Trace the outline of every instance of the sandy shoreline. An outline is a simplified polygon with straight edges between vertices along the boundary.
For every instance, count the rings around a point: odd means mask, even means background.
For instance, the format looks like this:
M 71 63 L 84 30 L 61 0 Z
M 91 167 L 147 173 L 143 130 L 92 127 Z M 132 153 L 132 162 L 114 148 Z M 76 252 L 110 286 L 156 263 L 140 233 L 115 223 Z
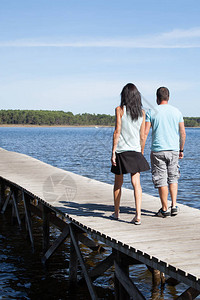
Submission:
M 47 127 L 54 128 L 52 127 L 59 128 L 112 128 L 115 126 L 103 125 L 39 125 L 23 124 L 0 124 L 0 127 L 15 127 L 13 128 L 21 127 L 25 128 L 26 127 L 30 127 L 49 128 Z M 200 128 L 200 127 L 185 127 L 188 128 Z
M 0 127 L 34 127 L 32 128 L 37 127 L 41 127 L 41 128 L 43 127 L 45 128 L 50 127 L 63 128 L 67 127 L 65 128 L 91 128 L 89 127 L 94 128 L 111 128 L 115 126 L 101 125 L 39 125 L 23 124 L 0 124 Z

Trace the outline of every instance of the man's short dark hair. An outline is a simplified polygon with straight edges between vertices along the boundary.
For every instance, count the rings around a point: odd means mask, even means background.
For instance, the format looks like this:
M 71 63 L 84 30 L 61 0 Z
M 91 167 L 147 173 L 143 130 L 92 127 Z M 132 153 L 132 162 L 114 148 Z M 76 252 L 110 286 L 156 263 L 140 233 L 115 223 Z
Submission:
M 161 87 L 157 89 L 157 94 L 156 92 L 157 98 L 159 101 L 166 100 L 168 101 L 169 99 L 169 90 L 165 87 Z

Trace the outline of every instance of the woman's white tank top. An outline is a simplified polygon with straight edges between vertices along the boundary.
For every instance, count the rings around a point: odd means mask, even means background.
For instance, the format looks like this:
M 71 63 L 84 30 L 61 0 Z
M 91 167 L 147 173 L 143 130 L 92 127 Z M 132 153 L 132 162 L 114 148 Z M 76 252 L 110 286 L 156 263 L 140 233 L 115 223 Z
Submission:
M 116 150 L 117 153 L 119 153 L 127 151 L 132 151 L 141 152 L 140 137 L 140 129 L 143 119 L 143 117 L 139 117 L 138 120 L 132 120 L 130 115 L 126 110 L 126 106 L 124 106 L 124 113 L 122 117 L 121 124 L 121 131 L 119 139 Z

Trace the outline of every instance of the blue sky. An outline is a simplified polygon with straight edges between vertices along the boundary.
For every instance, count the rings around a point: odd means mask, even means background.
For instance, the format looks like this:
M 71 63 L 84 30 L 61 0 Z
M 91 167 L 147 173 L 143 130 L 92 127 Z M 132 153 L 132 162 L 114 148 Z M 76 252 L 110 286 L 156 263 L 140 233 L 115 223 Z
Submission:
M 134 82 L 143 96 L 143 104 L 145 108 L 155 105 L 155 93 L 157 88 L 161 86 L 167 86 L 171 94 L 170 103 L 180 109 L 184 116 L 200 116 L 200 0 L 194 0 L 108 0 L 23 0 L 0 0 L 0 89 L 1 109 L 45 109 L 71 111 L 75 113 L 99 113 L 114 114 L 114 108 L 120 103 L 120 93 L 123 86 L 129 82 Z

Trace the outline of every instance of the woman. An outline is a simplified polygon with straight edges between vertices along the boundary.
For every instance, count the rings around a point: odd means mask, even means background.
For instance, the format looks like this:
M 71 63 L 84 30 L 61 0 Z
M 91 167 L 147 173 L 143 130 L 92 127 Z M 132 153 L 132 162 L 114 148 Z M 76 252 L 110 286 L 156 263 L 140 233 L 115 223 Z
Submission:
M 112 156 L 111 160 L 112 164 L 111 172 L 115 173 L 114 194 L 114 201 L 115 211 L 110 217 L 117 220 L 119 219 L 119 210 L 121 194 L 121 189 L 123 182 L 123 174 L 130 173 L 131 175 L 131 181 L 133 186 L 134 192 L 136 212 L 135 217 L 130 221 L 136 225 L 141 225 L 141 213 L 142 191 L 140 183 L 140 172 L 149 170 L 149 166 L 143 155 L 144 149 L 144 141 L 145 119 L 145 113 L 142 109 L 141 95 L 134 84 L 129 83 L 122 89 L 121 96 L 121 104 L 116 109 L 116 121 L 115 130 L 113 136 L 113 141 Z

